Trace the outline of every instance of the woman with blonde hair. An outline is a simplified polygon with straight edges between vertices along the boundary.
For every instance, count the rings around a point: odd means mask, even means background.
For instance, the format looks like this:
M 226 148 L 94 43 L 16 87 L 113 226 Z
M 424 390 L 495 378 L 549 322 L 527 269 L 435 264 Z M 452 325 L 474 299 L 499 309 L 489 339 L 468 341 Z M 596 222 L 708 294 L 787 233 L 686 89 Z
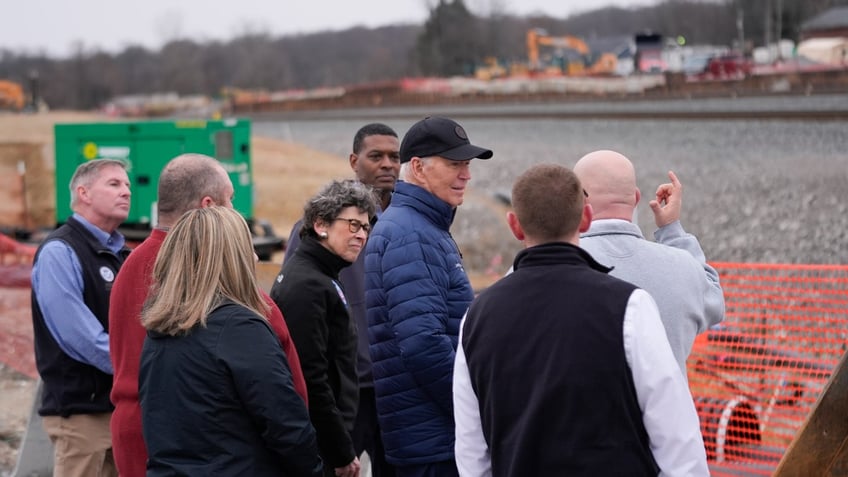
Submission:
M 142 316 L 142 323 L 148 331 L 141 357 L 139 387 L 144 439 L 148 450 L 147 476 L 192 475 L 321 476 L 322 465 L 317 449 L 316 437 L 303 401 L 295 392 L 285 355 L 265 318 L 266 307 L 255 278 L 255 258 L 247 224 L 237 211 L 219 206 L 187 211 L 168 234 L 155 261 L 151 291 Z
M 347 302 L 339 278 L 339 271 L 353 263 L 364 248 L 376 209 L 373 190 L 359 181 L 332 181 L 308 201 L 305 207 L 300 235 L 301 241 L 295 252 L 284 264 L 270 294 L 284 315 L 300 358 L 309 397 L 309 413 L 317 434 L 320 454 L 325 464 L 324 476 L 357 477 L 361 469 L 351 436 L 357 412 L 359 391 L 356 365 L 358 340 L 356 326 L 350 315 Z

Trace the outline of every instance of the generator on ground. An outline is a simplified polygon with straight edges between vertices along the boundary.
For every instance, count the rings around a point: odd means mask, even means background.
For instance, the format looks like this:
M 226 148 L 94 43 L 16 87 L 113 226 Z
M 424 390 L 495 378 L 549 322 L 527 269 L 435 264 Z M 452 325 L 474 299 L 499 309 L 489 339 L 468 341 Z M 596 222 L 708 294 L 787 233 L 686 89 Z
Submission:
M 146 237 L 156 222 L 158 178 L 166 163 L 179 154 L 197 153 L 215 157 L 229 174 L 234 187 L 233 207 L 245 217 L 254 232 L 254 245 L 261 260 L 270 259 L 272 252 L 283 248 L 285 240 L 275 235 L 269 223 L 257 220 L 253 215 L 254 187 L 252 175 L 250 138 L 251 126 L 248 119 L 224 119 L 220 120 L 183 120 L 55 124 L 54 129 L 55 149 L 56 218 L 57 224 L 62 224 L 71 216 L 69 184 L 75 170 L 82 162 L 101 159 L 114 159 L 126 162 L 132 195 L 131 208 L 127 219 L 120 229 L 129 240 L 140 240 Z

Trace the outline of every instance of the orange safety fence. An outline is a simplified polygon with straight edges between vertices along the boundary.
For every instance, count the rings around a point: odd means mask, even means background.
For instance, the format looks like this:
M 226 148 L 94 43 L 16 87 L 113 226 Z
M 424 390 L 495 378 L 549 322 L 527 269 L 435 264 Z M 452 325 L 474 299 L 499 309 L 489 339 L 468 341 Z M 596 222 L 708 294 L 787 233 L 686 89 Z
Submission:
M 789 445 L 811 411 L 835 367 L 845 352 L 848 335 L 848 266 L 723 263 L 711 263 L 719 272 L 726 303 L 725 322 L 698 336 L 687 363 L 690 388 L 697 408 L 712 475 L 771 475 Z

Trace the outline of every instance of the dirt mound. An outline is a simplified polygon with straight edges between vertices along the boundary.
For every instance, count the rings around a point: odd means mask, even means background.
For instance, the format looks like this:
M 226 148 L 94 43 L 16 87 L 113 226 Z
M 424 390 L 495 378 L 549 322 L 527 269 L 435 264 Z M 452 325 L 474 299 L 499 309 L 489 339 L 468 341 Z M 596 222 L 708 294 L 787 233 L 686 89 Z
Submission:
M 254 181 L 256 198 L 254 206 L 254 217 L 270 221 L 278 234 L 287 236 L 292 226 L 302 216 L 304 203 L 325 184 L 333 179 L 353 177 L 347 158 L 340 158 L 333 155 L 313 150 L 300 145 L 262 137 L 254 136 L 252 140 Z

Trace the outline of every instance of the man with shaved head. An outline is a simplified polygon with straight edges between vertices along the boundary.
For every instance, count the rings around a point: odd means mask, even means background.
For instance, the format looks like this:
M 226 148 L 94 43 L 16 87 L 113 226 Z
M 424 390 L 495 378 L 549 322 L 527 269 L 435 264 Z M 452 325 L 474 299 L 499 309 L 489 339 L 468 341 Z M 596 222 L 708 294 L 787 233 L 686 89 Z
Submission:
M 193 209 L 214 206 L 232 207 L 234 189 L 228 174 L 218 161 L 208 156 L 190 153 L 179 155 L 167 163 L 160 175 L 158 187 L 158 223 L 148 238 L 132 252 L 115 280 L 109 311 L 109 336 L 112 362 L 114 369 L 114 384 L 110 398 L 115 407 L 111 422 L 113 452 L 119 473 L 123 477 L 145 476 L 147 452 L 143 439 L 138 384 L 141 352 L 146 332 L 141 324 L 140 315 L 150 287 L 154 262 L 168 231 L 185 212 Z M 271 311 L 267 317 L 270 325 L 277 335 L 289 363 L 280 363 L 290 367 L 295 389 L 306 402 L 306 387 L 298 356 L 281 313 L 273 301 L 263 293 Z
M 514 272 L 480 293 L 473 301 L 463 321 L 456 354 L 452 396 L 456 421 L 456 458 L 461 477 L 586 476 L 670 476 L 707 477 L 709 473 L 697 413 L 686 382 L 675 363 L 655 303 L 647 293 L 632 284 L 608 275 L 609 270 L 581 249 L 580 233 L 588 229 L 593 215 L 579 180 L 571 170 L 557 164 L 536 164 L 521 175 L 512 187 L 513 210 L 506 215 L 511 233 L 526 246 L 514 259 Z
M 649 292 L 656 302 L 674 355 L 682 372 L 686 375 L 686 361 L 697 334 L 722 321 L 724 316 L 724 300 L 717 271 L 707 264 L 702 248 L 694 236 L 685 232 L 680 222 L 683 187 L 674 172 L 669 171 L 670 182 L 659 186 L 654 197 L 649 203 L 658 228 L 654 233 L 655 242 L 647 241 L 633 220 L 635 210 L 641 198 L 641 194 L 637 186 L 634 166 L 628 158 L 616 151 L 600 150 L 584 155 L 573 168 L 588 194 L 588 200 L 593 210 L 593 219 L 589 230 L 581 234 L 580 245 L 598 261 L 613 268 L 611 275 L 632 283 Z

